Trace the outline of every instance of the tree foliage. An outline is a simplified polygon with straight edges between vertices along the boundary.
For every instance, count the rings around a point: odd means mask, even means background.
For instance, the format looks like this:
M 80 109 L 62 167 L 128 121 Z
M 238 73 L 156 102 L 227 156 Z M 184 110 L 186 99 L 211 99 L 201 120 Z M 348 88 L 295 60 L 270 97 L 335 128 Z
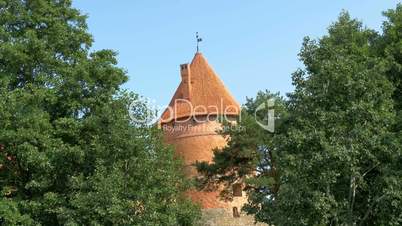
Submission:
M 139 100 L 137 95 L 119 90 L 127 78 L 125 71 L 117 67 L 116 53 L 110 50 L 90 51 L 92 36 L 87 32 L 86 17 L 72 7 L 70 0 L 0 0 L 0 193 L 0 222 L 10 225 L 192 225 L 198 216 L 197 209 L 181 195 L 188 185 L 181 172 L 181 163 L 173 158 L 173 151 L 162 144 L 161 133 L 155 128 L 132 122 L 127 110 L 131 102 Z M 140 117 L 145 112 L 136 112 L 134 116 Z
M 252 117 L 257 106 L 270 97 L 260 92 L 255 100 L 250 99 L 245 107 L 248 117 L 242 117 L 238 125 L 247 128 L 240 134 L 236 131 L 229 132 L 231 139 L 228 146 L 222 150 L 216 150 L 213 164 L 199 163 L 198 168 L 204 176 L 201 180 L 201 187 L 211 184 L 226 184 L 224 195 L 230 195 L 230 184 L 235 181 L 245 182 L 250 201 L 244 208 L 248 213 L 256 214 L 256 220 L 276 225 L 400 225 L 402 221 L 402 155 L 400 139 L 400 102 L 402 5 L 398 5 L 396 10 L 386 11 L 387 20 L 384 24 L 384 33 L 380 34 L 363 26 L 361 22 L 350 18 L 348 12 L 343 12 L 335 23 L 329 27 L 328 34 L 317 40 L 306 38 L 299 56 L 305 67 L 295 72 L 292 77 L 295 90 L 276 107 L 280 113 L 275 132 L 271 133 L 258 127 Z M 257 121 L 264 117 L 256 113 Z
M 395 88 L 393 94 L 393 98 L 395 102 L 395 109 L 397 113 L 397 122 L 394 131 L 399 132 L 399 139 L 402 139 L 400 131 L 402 130 L 401 124 L 402 120 L 401 109 L 402 111 L 402 83 L 401 79 L 402 71 L 402 4 L 398 4 L 396 9 L 391 9 L 383 13 L 387 19 L 383 24 L 383 34 L 377 46 L 378 46 L 377 50 L 380 56 L 384 58 L 388 63 L 388 67 L 386 73 L 389 79 L 393 84 Z
M 258 92 L 256 99 L 249 98 L 242 110 L 241 115 L 235 125 L 233 129 L 221 131 L 222 135 L 231 137 L 230 138 L 227 146 L 221 150 L 214 150 L 213 165 L 206 162 L 197 162 L 197 169 L 202 175 L 198 180 L 198 186 L 202 189 L 208 189 L 223 185 L 223 190 L 221 193 L 222 199 L 229 200 L 233 199 L 233 184 L 238 183 L 245 184 L 249 202 L 244 208 L 249 214 L 255 214 L 256 220 L 264 222 L 268 222 L 266 213 L 271 211 L 267 211 L 268 206 L 261 204 L 270 201 L 267 197 L 274 197 L 278 191 L 279 185 L 280 172 L 277 165 L 277 145 L 278 137 L 282 134 L 285 127 L 285 119 L 288 118 L 287 105 L 286 101 L 277 94 L 270 93 L 269 91 Z M 271 132 L 263 129 L 260 124 L 267 125 L 269 119 L 265 116 L 268 110 L 273 110 L 276 116 L 275 125 L 275 132 Z M 274 106 L 269 106 L 269 101 L 274 101 Z

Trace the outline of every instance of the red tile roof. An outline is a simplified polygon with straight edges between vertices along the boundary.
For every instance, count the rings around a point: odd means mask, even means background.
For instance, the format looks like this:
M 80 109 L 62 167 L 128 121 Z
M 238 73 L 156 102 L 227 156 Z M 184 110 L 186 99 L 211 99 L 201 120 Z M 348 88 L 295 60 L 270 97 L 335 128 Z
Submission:
M 201 53 L 196 53 L 190 65 L 181 65 L 182 80 L 175 93 L 169 105 L 171 110 L 167 109 L 164 112 L 161 117 L 161 123 L 165 123 L 173 120 L 174 119 L 183 118 L 195 115 L 238 115 L 240 112 L 240 106 L 227 89 L 217 75 L 209 65 L 207 61 Z M 184 72 L 188 69 L 188 73 Z

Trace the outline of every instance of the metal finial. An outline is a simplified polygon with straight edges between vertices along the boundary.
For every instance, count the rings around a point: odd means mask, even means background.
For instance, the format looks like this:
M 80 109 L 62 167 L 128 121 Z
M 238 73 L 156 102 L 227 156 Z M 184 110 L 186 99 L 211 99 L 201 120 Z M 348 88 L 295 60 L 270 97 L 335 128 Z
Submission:
M 199 44 L 202 40 L 202 38 L 200 38 L 198 32 L 196 32 L 196 36 L 197 46 L 197 54 L 199 51 Z

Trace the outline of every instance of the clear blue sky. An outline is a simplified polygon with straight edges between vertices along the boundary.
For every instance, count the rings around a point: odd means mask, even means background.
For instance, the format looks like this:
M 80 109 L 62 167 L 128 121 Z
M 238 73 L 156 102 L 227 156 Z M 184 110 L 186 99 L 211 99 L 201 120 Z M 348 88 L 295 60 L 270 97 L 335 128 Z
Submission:
M 179 64 L 191 61 L 195 51 L 195 32 L 198 31 L 204 40 L 201 44 L 201 51 L 239 102 L 244 104 L 246 96 L 252 97 L 260 90 L 266 89 L 284 94 L 293 90 L 291 83 L 291 73 L 301 66 L 297 56 L 304 36 L 316 38 L 325 34 L 328 26 L 335 21 L 342 9 L 349 11 L 352 16 L 363 21 L 366 26 L 379 30 L 383 20 L 382 11 L 396 6 L 399 1 L 393 0 L 339 0 L 335 1 L 311 0 L 300 1 L 236 0 L 125 0 L 108 1 L 104 0 L 75 0 L 73 5 L 89 16 L 88 20 L 89 30 L 94 36 L 95 42 L 92 49 L 112 49 L 118 52 L 119 66 L 127 70 L 130 80 L 124 87 L 154 100 L 159 104 L 167 104 L 180 81 Z

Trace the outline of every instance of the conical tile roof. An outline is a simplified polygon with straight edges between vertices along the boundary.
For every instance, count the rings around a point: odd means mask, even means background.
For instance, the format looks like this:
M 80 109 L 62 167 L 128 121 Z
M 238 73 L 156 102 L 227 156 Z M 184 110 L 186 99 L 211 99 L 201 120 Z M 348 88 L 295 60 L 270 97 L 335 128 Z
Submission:
M 201 115 L 238 115 L 240 112 L 240 106 L 227 89 L 208 63 L 201 53 L 196 53 L 190 65 L 188 64 L 181 65 L 181 70 L 182 80 L 175 93 L 167 109 L 164 112 L 161 117 L 161 123 L 169 122 L 175 119 L 184 118 Z

